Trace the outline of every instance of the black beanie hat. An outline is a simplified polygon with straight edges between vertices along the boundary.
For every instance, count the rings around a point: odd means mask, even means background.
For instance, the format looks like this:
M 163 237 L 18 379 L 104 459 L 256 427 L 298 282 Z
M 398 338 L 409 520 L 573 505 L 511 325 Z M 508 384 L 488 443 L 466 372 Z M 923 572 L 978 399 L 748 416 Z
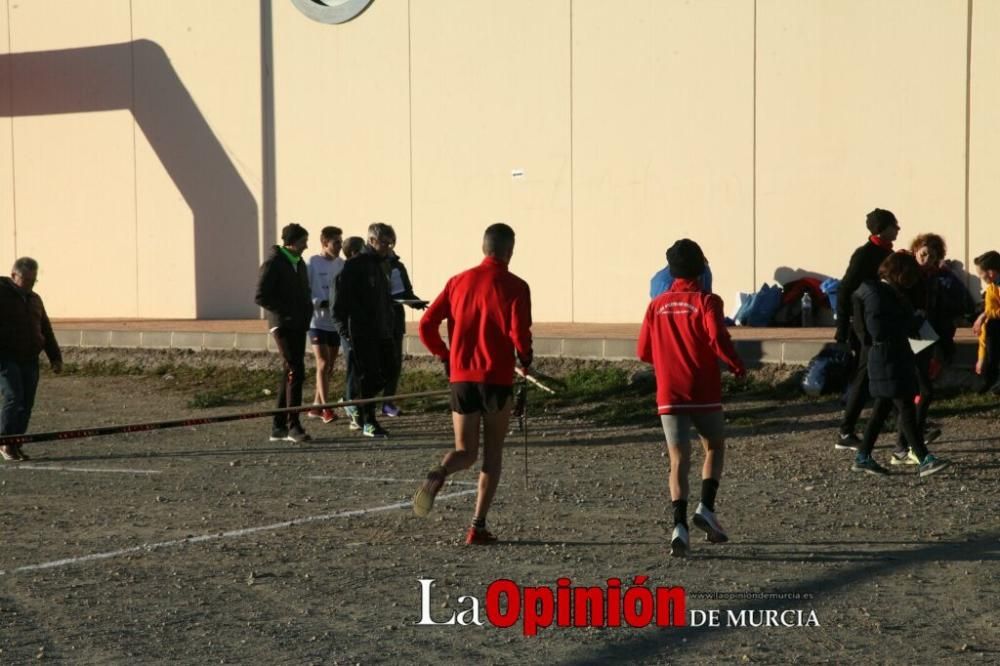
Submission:
M 682 239 L 675 242 L 668 250 L 666 254 L 670 272 L 675 278 L 694 279 L 702 275 L 705 271 L 706 259 L 699 245 L 690 239 Z
M 866 221 L 866 225 L 868 229 L 872 234 L 877 235 L 886 229 L 898 225 L 896 218 L 892 212 L 884 209 L 877 208 L 867 214 Z

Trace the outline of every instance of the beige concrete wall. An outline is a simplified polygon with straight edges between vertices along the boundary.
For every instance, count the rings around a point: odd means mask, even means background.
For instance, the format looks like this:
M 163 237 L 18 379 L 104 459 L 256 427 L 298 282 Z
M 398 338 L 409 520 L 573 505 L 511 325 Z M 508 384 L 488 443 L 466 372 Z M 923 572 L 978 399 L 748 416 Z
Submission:
M 969 172 L 970 176 L 969 208 L 970 222 L 969 247 L 970 260 L 988 250 L 1000 250 L 1000 125 L 997 121 L 1000 116 L 1000 3 L 978 0 L 974 3 L 971 60 L 971 79 L 972 83 L 970 135 L 971 143 Z M 975 267 L 970 265 L 969 270 L 975 276 Z M 978 289 L 978 279 L 971 283 Z
M 0 275 L 5 276 L 15 257 L 15 229 L 13 160 L 11 104 L 11 88 L 9 79 L 5 78 L 0 85 Z M 4 0 L 0 5 L 0 57 L 9 53 L 8 24 L 8 0 Z
M 535 314 L 553 322 L 572 319 L 570 221 L 570 90 L 569 3 L 565 0 L 540 3 L 527 0 L 497 3 L 486 0 L 425 0 L 412 3 L 413 220 L 416 249 L 413 267 L 420 290 L 434 296 L 450 275 L 480 262 L 482 231 L 491 223 L 505 221 L 514 228 L 518 238 L 511 269 L 530 283 Z
M 42 264 L 42 291 L 54 316 L 138 317 L 257 316 L 252 299 L 260 246 L 261 99 L 258 13 L 239 0 L 212 3 L 96 0 L 78 3 L 47 1 L 10 4 L 11 79 L 4 78 L 4 89 L 11 86 L 13 105 L 4 114 L 8 129 L 3 139 L 13 176 L 2 181 L 17 184 L 8 201 L 17 222 L 9 235 L 6 221 L 0 228 L 2 237 L 17 235 L 17 253 L 35 255 Z M 91 275 L 99 261 L 114 281 L 114 288 L 88 297 L 79 278 Z
M 340 226 L 347 235 L 365 235 L 369 224 L 378 220 L 395 226 L 399 253 L 412 269 L 414 244 L 411 237 L 410 218 L 408 24 L 407 2 L 375 2 L 359 19 L 337 27 L 308 20 L 289 2 L 274 3 L 274 42 L 277 191 L 277 228 L 294 221 L 303 224 L 312 234 L 309 253 L 319 252 L 319 230 L 326 225 Z
M 137 223 L 137 317 L 194 317 L 207 306 L 215 316 L 255 316 L 257 311 L 252 301 L 260 233 L 259 202 L 262 176 L 261 145 L 260 25 L 256 4 L 240 0 L 165 3 L 158 0 L 134 0 L 132 7 L 133 36 L 135 40 L 135 81 L 136 137 L 135 156 Z
M 0 70 L 0 263 L 31 253 L 43 263 L 41 290 L 54 316 L 257 316 L 251 300 L 258 259 L 281 225 L 298 220 L 314 233 L 328 223 L 358 235 L 375 219 L 394 224 L 418 293 L 432 298 L 450 275 L 479 261 L 482 229 L 500 219 L 514 225 L 520 239 L 512 269 L 531 282 L 538 321 L 635 321 L 646 303 L 649 276 L 662 266 L 664 248 L 678 236 L 701 241 L 714 267 L 716 289 L 733 309 L 733 294 L 800 269 L 840 277 L 850 252 L 865 238 L 864 214 L 876 205 L 893 209 L 901 219 L 904 243 L 921 231 L 940 231 L 959 260 L 999 245 L 1000 131 L 992 121 L 1000 109 L 1000 2 L 972 2 L 972 80 L 969 158 L 969 233 L 965 231 L 967 0 L 717 0 L 625 0 L 612 6 L 599 0 L 378 0 L 358 19 L 339 26 L 312 22 L 285 1 L 273 2 L 276 222 L 262 222 L 264 163 L 259 4 L 239 0 L 201 1 L 115 0 L 5 2 L 0 5 L 0 55 L 54 51 L 50 58 L 10 59 L 12 77 Z M 95 271 L 95 258 L 112 262 L 114 288 L 95 299 L 78 286 Z M 73 57 L 68 70 L 54 61 L 61 54 Z
M 841 277 L 851 251 L 866 239 L 865 214 L 877 206 L 895 211 L 902 228 L 898 245 L 907 246 L 915 234 L 932 230 L 944 235 L 958 259 L 964 244 L 964 184 L 966 1 L 917 2 L 905 0 L 828 0 L 818 1 L 760 0 L 757 4 L 757 282 L 773 279 L 775 270 L 783 266 Z
M 128 108 L 87 113 L 44 113 L 51 103 L 59 102 L 51 91 L 62 85 L 57 69 L 28 69 L 15 66 L 12 73 L 15 115 L 29 107 L 42 111 L 39 115 L 19 115 L 13 119 L 13 165 L 15 169 L 17 254 L 33 256 L 41 263 L 39 289 L 50 311 L 61 316 L 134 316 L 136 312 L 136 246 L 132 118 Z M 90 0 L 68 3 L 57 0 L 10 3 L 11 52 L 17 53 L 56 50 L 126 42 L 130 39 L 129 3 L 125 1 Z M 127 98 L 132 75 L 128 58 L 102 61 L 103 92 Z M 74 103 L 87 104 L 87 92 L 84 88 L 66 93 Z M 101 290 L 96 298 L 90 284 L 95 278 L 115 287 Z M 39 72 L 54 78 L 39 79 Z
M 613 10 L 599 0 L 582 0 L 573 4 L 574 316 L 579 321 L 627 321 L 640 319 L 648 302 L 649 278 L 665 264 L 664 252 L 675 239 L 689 237 L 699 242 L 713 266 L 714 290 L 730 303 L 734 293 L 752 283 L 753 123 L 753 4 L 739 0 L 697 3 L 679 1 L 632 1 L 616 4 Z

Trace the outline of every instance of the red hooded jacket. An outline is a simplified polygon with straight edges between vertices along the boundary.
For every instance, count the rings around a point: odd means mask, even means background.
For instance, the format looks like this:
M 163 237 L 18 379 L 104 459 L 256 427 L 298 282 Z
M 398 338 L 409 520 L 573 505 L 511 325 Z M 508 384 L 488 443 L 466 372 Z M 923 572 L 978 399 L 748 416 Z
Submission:
M 450 363 L 450 381 L 483 383 L 507 386 L 513 385 L 515 353 L 525 367 L 532 363 L 531 308 L 530 291 L 526 282 L 510 272 L 507 265 L 491 257 L 486 257 L 480 265 L 450 278 L 442 292 L 429 307 L 421 319 L 419 326 L 420 339 L 432 354 Z M 442 339 L 439 330 L 441 322 L 446 319 L 448 323 L 449 350 Z
M 744 373 L 744 364 L 735 349 L 723 320 L 723 306 L 721 298 L 716 295 L 702 292 L 695 280 L 676 279 L 670 290 L 651 301 L 643 322 L 638 343 L 637 355 L 642 361 L 653 364 L 657 382 L 658 414 L 682 414 L 721 411 L 721 375 L 717 359 L 722 359 L 737 376 Z

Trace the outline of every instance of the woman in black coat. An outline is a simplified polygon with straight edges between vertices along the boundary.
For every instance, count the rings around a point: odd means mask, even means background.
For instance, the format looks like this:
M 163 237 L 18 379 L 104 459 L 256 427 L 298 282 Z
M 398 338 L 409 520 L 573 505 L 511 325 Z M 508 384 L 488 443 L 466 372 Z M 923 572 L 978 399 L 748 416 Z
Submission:
M 939 234 L 927 233 L 918 235 L 909 246 L 921 270 L 921 279 L 915 287 L 907 292 L 913 306 L 926 313 L 926 319 L 938 336 L 938 341 L 915 356 L 919 389 L 919 403 L 916 410 L 918 427 L 928 445 L 940 435 L 942 430 L 926 426 L 929 408 L 934 398 L 934 379 L 941 369 L 953 359 L 956 347 L 954 340 L 956 329 L 955 321 L 963 317 L 969 318 L 974 308 L 971 295 L 966 287 L 944 263 L 947 247 L 943 238 Z M 915 455 L 911 455 L 900 432 L 897 444 L 890 462 L 894 465 L 918 464 Z
M 904 292 L 914 286 L 920 278 L 919 267 L 912 254 L 900 252 L 888 256 L 879 267 L 879 280 L 865 282 L 853 295 L 853 324 L 860 339 L 871 345 L 868 358 L 869 388 L 875 403 L 852 469 L 873 474 L 888 474 L 887 470 L 876 462 L 871 455 L 877 436 L 894 405 L 898 412 L 898 427 L 912 451 L 920 461 L 918 472 L 920 476 L 927 476 L 947 467 L 950 462 L 929 454 L 918 426 L 914 397 L 918 393 L 917 370 L 915 357 L 909 342 L 909 337 L 916 337 L 923 320 L 917 316 Z

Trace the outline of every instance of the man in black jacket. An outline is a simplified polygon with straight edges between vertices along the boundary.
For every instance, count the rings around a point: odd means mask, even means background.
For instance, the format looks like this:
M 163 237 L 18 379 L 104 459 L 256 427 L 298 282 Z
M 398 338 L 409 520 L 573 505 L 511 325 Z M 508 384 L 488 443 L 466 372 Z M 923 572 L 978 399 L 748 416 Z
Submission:
M 0 435 L 20 435 L 27 431 L 35 399 L 39 376 L 38 354 L 44 350 L 55 373 L 62 372 L 62 359 L 60 350 L 41 299 L 33 290 L 37 277 L 38 263 L 30 257 L 22 257 L 15 261 L 10 278 L 0 278 Z M 28 460 L 19 445 L 0 446 L 0 457 L 5 460 Z
M 333 310 L 333 317 L 342 340 L 347 340 L 351 350 L 351 373 L 362 399 L 374 398 L 384 387 L 393 362 L 393 325 L 395 316 L 390 295 L 387 259 L 395 238 L 391 228 L 382 222 L 369 226 L 367 244 L 360 254 L 347 263 L 340 275 Z M 371 402 L 360 407 L 360 417 L 363 435 L 375 438 L 386 438 L 388 434 L 375 419 L 375 403 Z
M 395 252 L 396 236 L 393 228 L 389 227 L 392 237 L 391 248 L 387 258 L 388 276 L 392 307 L 394 315 L 393 324 L 393 351 L 392 364 L 387 373 L 384 392 L 388 397 L 397 393 L 401 376 L 403 356 L 403 343 L 406 325 L 404 306 L 397 301 L 406 301 L 409 307 L 418 310 L 425 310 L 428 303 L 418 298 L 414 293 L 407 269 L 400 258 Z M 398 417 L 402 412 L 393 402 L 385 401 L 381 411 L 382 415 L 389 417 Z
M 302 226 L 292 223 L 282 229 L 282 246 L 273 246 L 270 254 L 261 267 L 254 301 L 267 311 L 268 324 L 283 362 L 283 374 L 278 390 L 277 408 L 296 407 L 302 405 L 302 390 L 305 373 L 304 361 L 306 336 L 313 309 L 307 267 L 301 256 L 308 245 L 308 233 Z M 300 415 L 296 413 L 275 415 L 270 440 L 302 442 L 312 439 L 301 426 Z
M 898 235 L 900 227 L 893 213 L 887 210 L 876 208 L 867 215 L 866 225 L 870 233 L 869 240 L 852 254 L 847 270 L 840 283 L 837 295 L 837 313 L 836 342 L 850 345 L 857 359 L 855 373 L 848 391 L 847 405 L 835 448 L 856 450 L 861 442 L 855 433 L 856 424 L 869 397 L 867 364 L 870 344 L 858 338 L 852 329 L 851 320 L 853 312 L 852 298 L 856 290 L 867 280 L 878 280 L 878 270 L 881 263 L 894 251 L 892 246 Z

